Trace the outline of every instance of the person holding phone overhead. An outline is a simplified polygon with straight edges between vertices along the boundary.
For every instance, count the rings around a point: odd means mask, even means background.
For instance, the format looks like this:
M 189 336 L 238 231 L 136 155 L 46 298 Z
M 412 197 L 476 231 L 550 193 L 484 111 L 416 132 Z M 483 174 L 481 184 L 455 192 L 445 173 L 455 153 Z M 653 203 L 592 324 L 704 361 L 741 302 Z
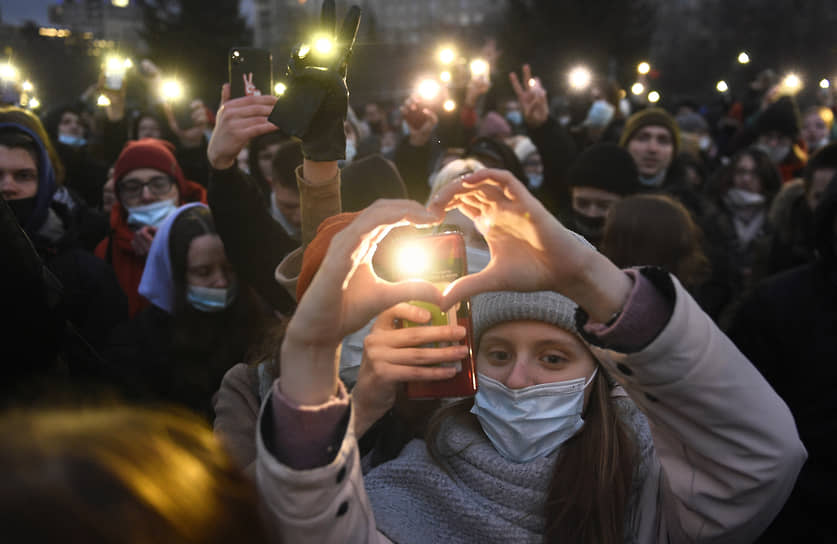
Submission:
M 258 432 L 257 485 L 284 540 L 296 542 L 754 542 L 788 497 L 806 455 L 789 409 L 748 360 L 735 348 L 674 277 L 658 268 L 621 270 L 579 237 L 565 228 L 509 172 L 483 169 L 443 188 L 426 209 L 411 201 L 379 201 L 329 234 L 328 250 L 289 323 L 281 350 L 280 375 L 261 411 Z M 335 352 L 342 338 L 381 312 L 402 302 L 422 300 L 446 309 L 467 296 L 473 297 L 476 353 L 480 388 L 473 400 L 440 411 L 427 440 L 410 442 L 397 458 L 362 475 L 356 440 L 355 406 L 337 377 Z M 397 225 L 438 225 L 445 211 L 456 208 L 476 223 L 489 245 L 492 260 L 482 272 L 460 278 L 441 292 L 425 281 L 387 283 L 376 275 L 372 264 L 379 243 Z M 455 369 L 426 367 L 439 349 L 413 346 L 462 337 L 463 329 L 418 327 L 379 332 L 377 356 L 379 367 L 432 379 Z M 411 306 L 412 321 L 427 321 L 427 312 Z
M 346 138 L 343 125 L 347 115 L 348 95 L 345 78 L 360 18 L 360 8 L 349 9 L 340 33 L 335 35 L 335 10 L 333 0 L 324 2 L 321 26 L 323 35 L 332 37 L 333 51 L 326 66 L 311 64 L 319 59 L 315 54 L 301 58 L 297 49 L 289 62 L 292 67 L 284 81 L 288 89 L 281 99 L 282 108 L 309 112 L 308 118 L 294 117 L 293 121 L 278 119 L 275 114 L 281 102 L 273 95 L 231 97 L 231 83 L 224 85 L 216 126 L 207 153 L 212 170 L 210 175 L 209 204 L 230 259 L 243 281 L 249 284 L 279 313 L 290 316 L 294 306 L 294 299 L 276 280 L 275 271 L 285 256 L 299 245 L 272 217 L 264 205 L 260 187 L 236 167 L 235 160 L 241 149 L 253 138 L 279 130 L 286 135 L 301 138 L 304 163 L 296 172 L 300 193 L 302 225 L 301 239 L 303 247 L 312 239 L 319 221 L 340 211 L 340 177 L 337 161 L 345 158 Z M 303 88 L 319 90 L 308 94 L 296 92 Z M 312 105 L 311 96 L 320 95 L 323 99 Z M 305 128 L 296 123 L 304 120 Z

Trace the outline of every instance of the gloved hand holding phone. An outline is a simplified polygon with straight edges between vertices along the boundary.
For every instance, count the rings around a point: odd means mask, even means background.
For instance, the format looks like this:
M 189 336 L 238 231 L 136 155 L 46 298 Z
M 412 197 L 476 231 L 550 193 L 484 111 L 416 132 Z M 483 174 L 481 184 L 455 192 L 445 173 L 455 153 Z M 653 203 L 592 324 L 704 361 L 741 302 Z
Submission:
M 353 49 L 360 20 L 361 10 L 356 5 L 350 8 L 339 31 L 336 30 L 335 0 L 324 0 L 321 15 L 320 32 L 309 41 L 298 44 L 293 50 L 282 82 L 285 87 L 269 117 L 269 121 L 277 126 L 284 134 L 301 139 L 304 158 L 312 161 L 325 162 L 345 159 L 346 140 L 344 127 L 348 106 L 348 89 L 346 83 L 347 66 Z

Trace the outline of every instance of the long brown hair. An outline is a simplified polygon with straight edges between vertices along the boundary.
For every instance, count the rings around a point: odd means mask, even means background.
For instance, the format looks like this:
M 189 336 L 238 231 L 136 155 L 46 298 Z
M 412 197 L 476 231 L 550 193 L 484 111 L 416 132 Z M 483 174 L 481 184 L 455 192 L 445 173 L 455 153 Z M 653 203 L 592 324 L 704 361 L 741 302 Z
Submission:
M 624 521 L 637 460 L 637 449 L 633 434 L 621 420 L 611 398 L 608 378 L 601 367 L 593 382 L 584 417 L 585 423 L 581 430 L 563 445 L 557 458 L 544 507 L 546 523 L 543 542 L 556 544 L 569 542 L 593 544 L 614 544 L 624 541 Z M 442 422 L 450 417 L 462 418 L 470 425 L 480 426 L 475 417 L 468 412 L 474 401 L 469 399 L 449 405 L 436 412 L 428 425 L 426 444 L 431 457 L 442 467 L 441 459 L 451 453 L 442 453 L 437 444 Z
M 665 195 L 633 195 L 618 202 L 610 209 L 605 223 L 601 246 L 601 252 L 620 268 L 645 265 L 660 266 L 673 274 L 688 288 L 694 288 L 707 279 L 711 272 L 710 263 L 703 250 L 703 233 L 700 228 L 692 219 L 687 209 L 677 201 Z

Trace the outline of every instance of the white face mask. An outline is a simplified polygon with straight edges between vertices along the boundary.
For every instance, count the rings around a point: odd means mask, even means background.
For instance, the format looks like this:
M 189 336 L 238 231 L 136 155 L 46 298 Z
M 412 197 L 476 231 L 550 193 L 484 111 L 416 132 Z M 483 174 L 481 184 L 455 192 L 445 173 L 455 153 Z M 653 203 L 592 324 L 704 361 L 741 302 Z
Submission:
M 231 283 L 229 287 L 225 288 L 215 288 L 203 287 L 188 285 L 186 297 L 191 306 L 200 311 L 209 313 L 222 311 L 230 306 L 235 300 L 237 293 L 237 287 L 235 283 Z
M 711 148 L 712 140 L 710 136 L 706 135 L 699 138 L 699 147 L 701 151 L 707 151 Z
M 730 188 L 727 192 L 724 198 L 728 203 L 734 206 L 744 207 L 763 206 L 765 203 L 765 198 L 762 194 L 738 188 Z
M 490 258 L 490 252 L 487 250 L 466 246 L 466 250 L 467 270 L 468 274 L 474 274 L 479 272 L 485 268 L 489 264 Z
M 789 153 L 791 146 L 789 145 L 782 145 L 774 147 L 762 144 L 757 144 L 755 147 L 766 153 L 774 164 L 778 164 L 782 162 Z
M 161 223 L 173 212 L 177 209 L 176 200 L 165 200 L 145 205 L 126 208 L 128 212 L 127 223 L 133 227 L 153 226 L 157 226 Z
M 357 153 L 357 148 L 355 142 L 352 140 L 347 140 L 346 145 L 346 158 L 345 160 L 347 164 L 353 160 Z
M 598 372 L 596 368 L 589 379 L 581 378 L 565 381 L 540 384 L 516 390 L 510 389 L 503 384 L 480 373 L 478 379 L 479 386 L 471 413 L 477 416 L 483 430 L 495 448 L 504 458 L 517 463 L 525 463 L 537 458 L 549 455 L 580 430 L 584 423 L 582 416 L 584 404 L 584 391 Z

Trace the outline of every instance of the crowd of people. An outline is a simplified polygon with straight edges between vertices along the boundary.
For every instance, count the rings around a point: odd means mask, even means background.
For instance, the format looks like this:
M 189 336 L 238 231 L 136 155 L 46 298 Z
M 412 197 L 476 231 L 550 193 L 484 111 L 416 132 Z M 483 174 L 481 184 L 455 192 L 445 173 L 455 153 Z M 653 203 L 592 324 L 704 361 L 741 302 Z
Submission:
M 628 103 L 613 81 L 594 80 L 581 115 L 572 115 L 526 64 L 503 85 L 476 76 L 462 88 L 455 110 L 413 94 L 399 104 L 350 102 L 346 79 L 359 13 L 351 9 L 336 39 L 341 51 L 331 63 L 297 56 L 321 74 L 298 69 L 290 82 L 319 86 L 325 95 L 301 139 L 268 120 L 278 100 L 268 92 L 233 98 L 226 83 L 216 108 L 197 99 L 190 104 L 191 127 L 181 126 L 170 106 L 151 95 L 136 109 L 113 89 L 106 109 L 71 100 L 39 117 L 16 103 L 0 107 L 0 198 L 8 371 L 0 398 L 0 459 L 5 460 L 0 512 L 8 531 L 28 542 L 421 542 L 810 542 L 837 541 L 829 507 L 837 503 L 833 363 L 837 358 L 837 152 L 834 95 L 804 103 L 764 72 L 745 97 L 727 102 L 719 114 L 690 99 L 664 108 Z M 443 290 L 428 281 L 385 282 L 380 261 L 393 238 L 411 225 L 454 225 L 463 236 L 468 272 Z M 446 363 L 467 357 L 476 361 L 478 393 L 466 398 L 415 399 L 405 394 L 405 384 L 447 381 L 463 370 Z M 444 310 L 468 303 L 472 322 L 401 328 L 403 322 L 429 323 L 428 303 Z

